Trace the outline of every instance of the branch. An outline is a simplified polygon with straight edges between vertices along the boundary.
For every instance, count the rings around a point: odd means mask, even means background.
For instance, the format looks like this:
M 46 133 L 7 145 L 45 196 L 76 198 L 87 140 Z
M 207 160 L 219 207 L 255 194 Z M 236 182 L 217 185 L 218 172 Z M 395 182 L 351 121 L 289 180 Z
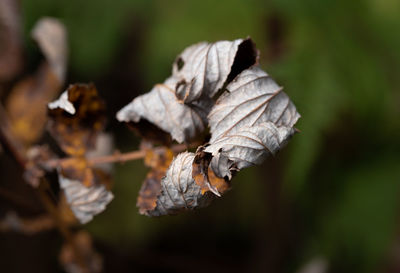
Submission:
M 108 163 L 113 163 L 118 162 L 123 163 L 127 161 L 135 160 L 143 158 L 146 156 L 146 150 L 136 150 L 130 152 L 124 153 L 116 152 L 111 155 L 100 156 L 87 158 L 89 164 L 93 166 Z M 58 159 L 54 159 L 47 161 L 43 163 L 44 168 L 49 169 L 53 169 L 62 165 L 62 163 L 66 161 L 72 159 L 68 157 L 66 158 Z M 171 150 L 176 153 L 198 146 L 197 144 L 190 145 L 182 144 L 172 145 Z M 155 151 L 160 151 L 165 147 L 158 147 L 153 149 Z

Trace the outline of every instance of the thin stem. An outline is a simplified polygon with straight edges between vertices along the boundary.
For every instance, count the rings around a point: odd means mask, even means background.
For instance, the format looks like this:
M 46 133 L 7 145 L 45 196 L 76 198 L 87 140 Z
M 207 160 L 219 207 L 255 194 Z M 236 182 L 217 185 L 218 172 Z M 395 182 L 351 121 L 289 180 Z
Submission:
M 131 152 L 123 153 L 115 152 L 114 154 L 102 156 L 92 157 L 87 158 L 89 164 L 93 166 L 108 163 L 113 163 L 118 162 L 122 163 L 127 161 L 136 160 L 146 157 L 146 150 L 136 150 Z M 64 158 L 60 159 L 54 159 L 47 161 L 43 164 L 45 168 L 49 168 L 50 169 L 55 168 L 61 165 L 65 161 L 69 160 L 71 158 Z M 171 150 L 174 152 L 181 152 L 196 146 L 193 145 L 191 146 L 185 144 L 172 145 Z M 161 150 L 165 147 L 158 147 L 153 150 L 157 151 Z

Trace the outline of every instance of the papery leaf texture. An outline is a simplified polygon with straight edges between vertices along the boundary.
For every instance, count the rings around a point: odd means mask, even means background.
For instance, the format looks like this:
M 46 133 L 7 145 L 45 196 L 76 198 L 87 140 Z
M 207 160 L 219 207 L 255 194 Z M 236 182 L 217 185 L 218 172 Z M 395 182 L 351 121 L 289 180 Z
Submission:
M 213 43 L 202 42 L 191 46 L 185 49 L 177 58 L 173 66 L 173 76 L 178 79 L 178 85 L 176 89 L 177 96 L 186 103 L 190 103 L 197 100 L 202 97 L 208 97 L 212 98 L 223 86 L 232 70 L 235 59 L 241 62 L 245 61 L 243 65 L 247 67 L 256 63 L 258 54 L 253 43 L 250 39 L 239 39 L 232 41 L 220 41 Z
M 214 43 L 201 43 L 188 47 L 178 56 L 173 66 L 172 75 L 161 84 L 156 84 L 149 93 L 139 96 L 117 113 L 117 119 L 122 122 L 137 124 L 145 120 L 154 124 L 165 132 L 170 134 L 173 139 L 180 143 L 189 142 L 199 136 L 207 127 L 207 116 L 214 103 L 213 97 L 217 95 L 224 85 L 230 81 L 243 70 L 258 62 L 258 53 L 251 39 L 239 39 L 234 41 L 221 41 Z
M 113 198 L 113 194 L 106 189 L 105 185 L 101 184 L 96 184 L 89 187 L 84 186 L 81 182 L 76 180 L 70 179 L 66 177 L 59 173 L 59 183 L 65 194 L 68 203 L 71 209 L 78 220 L 83 224 L 87 223 L 92 220 L 94 216 L 104 211 L 108 203 L 110 203 Z
M 286 94 L 282 91 L 283 89 L 265 72 L 260 68 L 256 66 L 242 72 L 226 87 L 227 91 L 220 96 L 208 117 L 212 136 L 210 142 L 212 143 L 219 138 L 232 134 L 238 131 L 243 127 L 250 127 L 265 122 L 271 122 L 278 126 L 293 127 L 300 117 L 294 105 Z
M 65 153 L 74 156 L 81 156 L 95 147 L 97 136 L 103 129 L 105 125 L 105 103 L 98 95 L 97 90 L 93 84 L 75 84 L 69 86 L 67 90 L 61 95 L 59 99 L 48 104 L 48 117 L 49 115 L 48 129 Z
M 180 143 L 189 141 L 189 140 L 194 138 L 206 128 L 205 116 L 203 117 L 194 109 L 186 105 L 179 101 L 175 94 L 174 87 L 176 82 L 172 78 L 167 80 L 164 84 L 156 84 L 149 93 L 142 95 L 136 98 L 129 104 L 120 110 L 117 114 L 117 120 L 125 122 L 133 122 L 138 123 L 141 119 L 145 119 L 153 123 L 166 132 L 170 133 L 173 139 Z

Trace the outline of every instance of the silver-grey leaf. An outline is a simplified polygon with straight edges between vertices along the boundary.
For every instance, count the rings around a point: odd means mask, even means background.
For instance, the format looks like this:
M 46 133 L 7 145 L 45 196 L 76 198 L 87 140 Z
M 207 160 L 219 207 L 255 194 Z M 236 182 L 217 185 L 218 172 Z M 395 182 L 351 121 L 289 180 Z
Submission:
M 200 99 L 202 97 L 206 97 L 210 98 L 214 96 L 226 81 L 229 75 L 240 45 L 245 42 L 252 43 L 250 39 L 238 39 L 233 41 L 220 41 L 213 43 L 202 42 L 191 46 L 185 49 L 177 58 L 173 66 L 173 76 L 178 79 L 178 84 L 176 87 L 176 93 L 178 97 L 186 103 L 190 103 Z M 251 54 L 257 54 L 253 51 Z M 256 62 L 256 56 L 253 61 Z
M 122 122 L 138 122 L 142 119 L 145 119 L 158 126 L 158 127 L 171 134 L 172 138 L 180 143 L 189 141 L 194 138 L 205 129 L 206 125 L 205 114 L 201 115 L 198 111 L 186 105 L 176 97 L 174 87 L 176 83 L 176 79 L 172 78 L 167 79 L 164 84 L 156 84 L 151 91 L 136 98 L 117 113 L 117 119 Z
M 161 194 L 158 196 L 156 208 L 152 211 L 147 212 L 149 216 L 158 216 L 175 214 L 185 210 L 191 210 L 207 206 L 213 199 L 214 194 L 203 194 L 200 186 L 196 184 L 196 183 L 192 176 L 192 166 L 195 155 L 194 153 L 185 152 L 180 154 L 174 159 L 161 182 Z
M 110 203 L 113 198 L 113 194 L 106 189 L 104 185 L 95 185 L 90 187 L 86 187 L 80 182 L 75 180 L 69 179 L 65 177 L 59 173 L 59 182 L 60 186 L 64 191 L 67 201 L 72 211 L 78 220 L 83 224 L 87 223 L 92 220 L 94 216 L 100 213 L 105 210 L 107 204 Z
M 211 143 L 222 137 L 234 134 L 242 128 L 254 126 L 266 122 L 272 122 L 278 127 L 282 126 L 291 128 L 296 123 L 300 116 L 295 107 L 289 98 L 269 75 L 258 67 L 255 66 L 245 70 L 241 73 L 230 83 L 226 87 L 227 91 L 220 96 L 208 117 L 212 135 L 210 142 Z
M 240 130 L 220 138 L 215 141 L 206 147 L 205 151 L 210 153 L 214 156 L 211 162 L 211 168 L 217 176 L 223 177 L 227 176 L 230 180 L 233 172 L 248 167 L 261 164 L 267 156 L 276 154 L 286 143 L 288 140 L 295 132 L 294 128 L 285 126 L 277 127 L 272 121 L 249 127 L 242 127 Z
M 61 84 L 65 80 L 67 57 L 68 52 L 67 43 L 67 32 L 65 26 L 58 20 L 54 18 L 48 17 L 44 17 L 37 22 L 32 32 L 32 37 L 38 44 L 56 76 L 57 76 Z

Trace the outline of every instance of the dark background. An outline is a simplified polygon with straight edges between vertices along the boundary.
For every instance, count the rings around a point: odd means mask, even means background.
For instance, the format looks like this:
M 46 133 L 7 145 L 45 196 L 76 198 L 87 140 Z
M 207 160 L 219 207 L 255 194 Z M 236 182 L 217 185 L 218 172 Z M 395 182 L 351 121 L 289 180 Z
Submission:
M 296 127 L 301 130 L 283 151 L 260 166 L 244 170 L 233 180 L 233 189 L 206 209 L 180 215 L 153 219 L 139 215 L 135 204 L 138 191 L 147 171 L 141 160 L 114 167 L 114 199 L 106 210 L 85 227 L 93 236 L 96 249 L 103 256 L 105 272 L 317 272 L 400 272 L 400 39 L 400 2 L 396 0 L 369 0 L 359 1 L 337 0 L 268 1 L 210 0 L 197 1 L 65 0 L 23 0 L 21 4 L 27 57 L 32 68 L 38 63 L 39 52 L 28 33 L 41 16 L 58 17 L 68 28 L 70 52 L 67 83 L 93 81 L 107 102 L 109 123 L 106 130 L 114 134 L 116 147 L 123 152 L 138 148 L 139 139 L 114 119 L 115 112 L 136 96 L 150 90 L 153 84 L 163 81 L 170 73 L 173 60 L 185 47 L 197 42 L 252 37 L 261 53 L 260 64 L 284 89 L 291 98 L 302 116 Z M 57 260 L 62 239 L 55 230 L 32 236 L 9 233 L 0 234 L 0 272 L 62 272 Z M 8 160 L 2 159 L 0 183 L 3 188 L 18 180 L 20 175 Z M 23 198 L 34 211 L 35 199 L 27 200 Z M 320 271 L 312 271 L 304 267 L 311 263 Z

